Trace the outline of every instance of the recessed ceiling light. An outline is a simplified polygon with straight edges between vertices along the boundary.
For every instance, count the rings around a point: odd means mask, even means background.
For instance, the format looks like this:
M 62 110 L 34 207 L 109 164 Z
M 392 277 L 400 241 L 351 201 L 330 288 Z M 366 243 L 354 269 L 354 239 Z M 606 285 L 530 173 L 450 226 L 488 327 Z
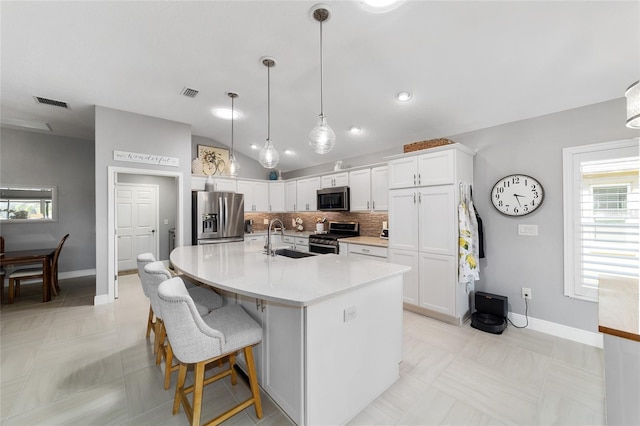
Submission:
M 231 108 L 223 107 L 217 108 L 212 108 L 211 112 L 215 117 L 227 120 L 231 120 L 233 112 L 233 119 L 237 119 L 242 117 L 242 113 L 237 109 L 232 110 Z
M 256 144 L 252 144 L 251 143 L 250 148 L 255 150 L 259 148 L 258 147 Z
M 350 126 L 349 132 L 353 134 L 359 134 L 363 131 L 362 130 L 360 127 L 356 126 L 352 126 L 351 128 Z
M 403 91 L 396 94 L 396 99 L 400 102 L 405 102 L 409 101 L 412 97 L 412 95 L 411 93 L 406 91 Z
M 294 153 L 295 152 L 289 149 L 285 149 L 284 152 L 285 154 L 289 155 L 293 155 Z
M 377 13 L 381 13 L 388 12 L 395 9 L 401 5 L 405 0 L 362 0 L 361 4 L 364 9 L 370 12 Z

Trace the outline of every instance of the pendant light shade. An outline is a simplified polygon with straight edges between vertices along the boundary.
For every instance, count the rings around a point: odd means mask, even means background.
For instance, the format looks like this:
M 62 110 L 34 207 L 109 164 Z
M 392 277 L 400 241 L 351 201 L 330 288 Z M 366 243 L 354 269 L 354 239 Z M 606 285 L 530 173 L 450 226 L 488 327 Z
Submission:
M 240 169 L 240 165 L 237 161 L 235 157 L 234 150 L 234 117 L 235 113 L 234 106 L 234 99 L 239 96 L 231 91 L 226 94 L 231 98 L 231 151 L 229 169 L 229 175 L 236 177 L 239 175 Z
M 262 64 L 267 67 L 268 81 L 268 135 L 264 146 L 259 153 L 259 162 L 264 168 L 271 169 L 276 167 L 279 162 L 279 154 L 275 148 L 270 138 L 270 68 L 275 66 L 275 60 L 268 58 L 263 58 Z
M 316 5 L 312 10 L 312 15 L 314 19 L 320 23 L 320 109 L 320 113 L 318 121 L 316 125 L 309 134 L 309 144 L 316 153 L 323 154 L 330 152 L 333 148 L 335 144 L 335 134 L 329 125 L 323 111 L 323 41 L 322 32 L 323 22 L 329 19 L 330 15 L 329 10 L 322 5 Z
M 625 94 L 627 102 L 627 117 L 626 126 L 630 128 L 636 129 L 640 129 L 640 81 L 636 81 L 626 90 Z

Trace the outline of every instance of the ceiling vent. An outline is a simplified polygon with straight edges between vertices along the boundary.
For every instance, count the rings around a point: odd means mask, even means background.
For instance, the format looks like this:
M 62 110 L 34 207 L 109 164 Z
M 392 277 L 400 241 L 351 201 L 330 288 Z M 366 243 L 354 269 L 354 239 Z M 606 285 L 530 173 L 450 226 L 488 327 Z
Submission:
M 181 94 L 184 96 L 194 98 L 199 94 L 199 91 L 197 90 L 186 87 L 182 90 Z
M 68 103 L 63 101 L 55 100 L 42 97 L 34 96 L 35 101 L 39 104 L 41 104 L 70 109 L 70 107 Z

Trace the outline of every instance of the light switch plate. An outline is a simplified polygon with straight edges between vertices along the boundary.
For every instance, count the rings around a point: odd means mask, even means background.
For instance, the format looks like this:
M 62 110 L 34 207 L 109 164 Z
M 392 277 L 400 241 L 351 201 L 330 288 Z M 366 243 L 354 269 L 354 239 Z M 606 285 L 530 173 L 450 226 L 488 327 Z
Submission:
M 536 225 L 520 224 L 518 226 L 518 234 L 524 236 L 538 236 L 538 226 Z
M 352 320 L 355 319 L 357 315 L 356 306 L 349 306 L 351 307 L 347 307 L 344 311 L 344 322 L 347 322 Z

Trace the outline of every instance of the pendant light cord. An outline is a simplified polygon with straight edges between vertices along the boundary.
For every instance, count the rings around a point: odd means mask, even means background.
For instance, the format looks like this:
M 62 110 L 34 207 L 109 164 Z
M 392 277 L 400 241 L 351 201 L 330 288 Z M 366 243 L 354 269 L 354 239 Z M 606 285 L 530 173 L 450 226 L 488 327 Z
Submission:
M 232 105 L 231 124 L 231 138 L 232 144 L 231 151 L 231 155 L 234 157 L 234 109 L 234 100 L 235 96 L 231 96 L 232 101 Z
M 323 30 L 322 32 L 323 26 L 323 20 L 320 20 L 320 63 L 321 91 L 320 95 L 321 99 L 321 109 L 320 116 L 324 118 L 323 109 Z
M 267 63 L 268 75 L 268 132 L 267 143 L 270 143 L 270 69 L 271 65 Z

